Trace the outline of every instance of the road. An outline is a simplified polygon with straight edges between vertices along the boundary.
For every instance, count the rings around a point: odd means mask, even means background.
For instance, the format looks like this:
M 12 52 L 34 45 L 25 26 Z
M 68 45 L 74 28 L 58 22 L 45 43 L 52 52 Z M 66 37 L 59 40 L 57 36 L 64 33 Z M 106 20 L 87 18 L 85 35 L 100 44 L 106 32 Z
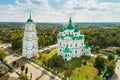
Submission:
M 116 64 L 116 67 L 114 75 L 108 80 L 120 80 L 120 60 L 118 60 Z
M 57 44 L 53 45 L 52 45 L 48 47 L 41 49 L 38 50 L 39 53 L 41 53 L 45 51 L 48 51 L 58 46 L 57 45 Z
M 21 73 L 20 66 L 24 64 L 25 64 L 26 67 L 28 67 L 28 75 L 29 77 L 32 72 L 32 79 L 30 80 L 35 80 L 38 76 L 39 78 L 39 80 L 61 80 L 61 79 L 51 73 L 47 71 L 41 67 L 40 67 L 34 63 L 27 60 L 23 58 L 21 57 L 23 56 L 15 55 L 16 53 L 11 50 L 7 49 L 5 49 L 8 54 L 10 54 L 4 59 L 7 60 L 7 64 L 9 64 L 14 70 L 15 71 L 11 74 L 10 75 L 16 74 L 16 72 Z M 16 61 L 19 65 L 19 67 L 13 67 L 12 63 L 14 62 L 12 61 Z M 13 76 L 16 77 L 18 77 L 18 75 Z

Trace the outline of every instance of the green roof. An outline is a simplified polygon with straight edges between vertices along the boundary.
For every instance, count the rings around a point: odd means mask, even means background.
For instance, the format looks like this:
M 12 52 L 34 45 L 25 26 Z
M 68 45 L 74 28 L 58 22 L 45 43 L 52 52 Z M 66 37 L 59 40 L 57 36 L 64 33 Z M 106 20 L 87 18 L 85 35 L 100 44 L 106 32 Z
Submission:
M 62 28 L 60 28 L 60 32 L 64 32 L 64 29 Z
M 28 19 L 27 22 L 34 22 L 32 19 Z
M 89 46 L 87 45 L 84 46 L 85 49 L 89 49 Z
M 79 37 L 74 37 L 74 39 L 78 39 L 79 40 L 85 38 L 82 36 L 77 36 Z
M 67 29 L 74 29 L 72 25 L 70 23 L 67 27 Z
M 71 52 L 69 48 L 67 46 L 63 52 L 66 53 L 70 53 Z
M 75 35 L 70 35 L 68 34 L 64 36 L 57 35 L 57 38 L 60 39 L 60 38 L 63 39 L 66 37 L 71 37 L 73 40 L 78 39 L 79 40 L 85 38 L 81 35 L 77 37 L 73 36 Z
M 28 22 L 34 22 L 31 18 L 31 12 L 29 18 L 27 21 Z
M 79 32 L 79 29 L 77 28 L 73 30 L 75 31 L 73 32 Z

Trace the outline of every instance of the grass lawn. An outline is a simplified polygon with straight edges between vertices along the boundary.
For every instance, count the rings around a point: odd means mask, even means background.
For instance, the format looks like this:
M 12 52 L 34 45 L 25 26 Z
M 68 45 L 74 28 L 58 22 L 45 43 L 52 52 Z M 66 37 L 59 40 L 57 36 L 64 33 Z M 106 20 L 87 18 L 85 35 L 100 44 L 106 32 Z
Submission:
M 98 70 L 91 66 L 87 65 L 86 66 L 82 65 L 80 68 L 76 68 L 75 71 L 74 69 L 70 78 L 70 80 L 98 80 L 94 78 L 97 78 Z
M 44 53 L 40 53 L 38 58 L 34 57 L 32 58 L 35 62 L 39 63 L 43 63 L 50 59 L 50 57 L 51 59 L 53 55 L 54 57 L 55 53 L 56 55 L 57 49 L 54 49 L 49 52 Z
M 65 67 L 61 67 L 59 68 L 53 67 L 53 69 L 58 71 L 60 73 L 64 74 L 65 77 L 70 77 L 70 80 L 95 80 L 93 79 L 99 77 L 97 76 L 98 72 L 96 68 L 93 67 L 93 60 L 95 60 L 91 58 L 86 56 L 82 56 L 79 58 L 73 58 L 73 59 L 69 61 L 65 61 Z M 37 61 L 37 63 L 42 62 L 43 63 L 47 61 L 53 57 L 54 56 L 58 56 L 56 55 L 55 55 L 57 51 L 57 49 L 54 49 L 49 52 L 45 53 L 43 53 L 39 54 L 39 58 L 35 58 L 35 61 Z M 85 65 L 81 64 L 84 62 L 82 61 L 86 61 L 88 63 Z

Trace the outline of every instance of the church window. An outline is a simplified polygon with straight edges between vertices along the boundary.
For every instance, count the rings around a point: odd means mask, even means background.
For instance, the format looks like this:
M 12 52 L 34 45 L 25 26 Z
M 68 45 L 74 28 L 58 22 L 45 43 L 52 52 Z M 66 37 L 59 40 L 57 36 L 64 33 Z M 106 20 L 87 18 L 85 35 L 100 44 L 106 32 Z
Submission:
M 77 43 L 75 46 L 77 47 Z
M 69 46 L 72 47 L 72 45 Z
M 61 42 L 60 45 L 61 47 Z
M 33 49 L 34 47 L 34 42 L 33 44 Z
M 68 44 L 65 46 L 68 47 Z
M 83 52 L 83 49 L 82 50 Z
M 76 33 L 75 36 L 77 36 Z
M 61 48 L 60 51 L 61 53 Z
M 67 54 L 65 54 L 65 57 L 67 57 Z
M 77 53 L 77 50 L 74 52 Z

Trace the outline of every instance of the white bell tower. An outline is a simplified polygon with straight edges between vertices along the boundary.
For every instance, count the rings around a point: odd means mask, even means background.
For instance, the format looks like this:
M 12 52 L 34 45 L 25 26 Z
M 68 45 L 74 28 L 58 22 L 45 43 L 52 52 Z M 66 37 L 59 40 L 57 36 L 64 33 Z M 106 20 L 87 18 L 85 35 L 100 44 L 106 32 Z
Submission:
M 38 39 L 37 35 L 36 26 L 35 22 L 31 19 L 31 12 L 29 18 L 25 24 L 25 28 L 23 40 L 22 51 L 22 56 L 27 58 L 31 58 L 33 55 L 38 54 Z

